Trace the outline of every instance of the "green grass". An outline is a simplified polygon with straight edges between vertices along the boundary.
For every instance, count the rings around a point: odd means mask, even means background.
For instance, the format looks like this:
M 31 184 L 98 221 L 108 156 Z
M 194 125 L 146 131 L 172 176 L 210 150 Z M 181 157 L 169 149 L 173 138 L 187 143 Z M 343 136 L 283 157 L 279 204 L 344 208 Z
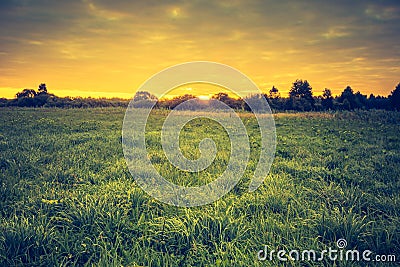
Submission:
M 248 182 L 255 167 L 260 138 L 254 117 L 243 114 L 242 118 L 248 130 L 251 144 L 251 157 L 244 178 L 231 192 L 212 204 L 194 208 L 180 208 L 157 202 L 140 189 L 130 175 L 122 153 L 121 134 L 124 109 L 0 109 L 0 266 L 51 266 L 92 265 L 113 266 L 278 266 L 279 262 L 257 261 L 257 252 L 267 244 L 268 249 L 314 249 L 320 252 L 330 246 L 334 249 L 337 238 L 346 238 L 349 249 L 370 250 L 379 254 L 395 254 L 400 260 L 400 113 L 380 111 L 365 111 L 333 113 L 278 114 L 275 119 L 277 134 L 277 147 L 275 160 L 263 185 L 253 193 L 247 193 Z M 161 150 L 159 131 L 167 112 L 157 111 L 151 116 L 147 134 L 147 144 L 151 160 L 160 172 L 176 184 L 199 185 L 207 183 L 224 171 L 230 152 L 226 133 L 217 125 L 203 119 L 194 120 L 183 129 L 181 145 L 184 154 L 193 159 L 199 156 L 197 143 L 209 133 L 213 136 L 219 150 L 215 162 L 206 170 L 198 174 L 188 174 L 173 168 Z M 289 262 L 294 266 L 365 266 L 365 263 L 325 262 Z

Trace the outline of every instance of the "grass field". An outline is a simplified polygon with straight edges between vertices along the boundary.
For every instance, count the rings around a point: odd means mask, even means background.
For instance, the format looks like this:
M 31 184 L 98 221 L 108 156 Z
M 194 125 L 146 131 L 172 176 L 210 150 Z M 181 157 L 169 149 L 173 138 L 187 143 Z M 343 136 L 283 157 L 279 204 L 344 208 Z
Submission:
M 167 205 L 154 200 L 136 185 L 126 166 L 121 144 L 121 129 L 125 110 L 117 108 L 101 109 L 0 109 L 0 266 L 55 266 L 93 265 L 108 266 L 275 266 L 282 264 L 276 260 L 259 261 L 256 254 L 266 246 L 268 250 L 323 250 L 329 247 L 336 248 L 336 241 L 341 238 L 348 240 L 346 249 L 371 250 L 374 254 L 397 255 L 397 263 L 382 263 L 382 266 L 395 266 L 400 259 L 400 114 L 386 111 L 365 111 L 334 113 L 277 114 L 275 118 L 277 137 L 276 157 L 264 184 L 253 193 L 247 192 L 248 183 L 255 166 L 260 139 L 255 118 L 244 113 L 242 117 L 249 134 L 251 150 L 250 161 L 243 180 L 229 193 L 215 203 L 195 208 L 181 208 Z M 225 132 L 217 125 L 201 119 L 193 121 L 183 129 L 181 145 L 184 155 L 193 159 L 199 156 L 197 145 L 201 138 L 214 136 L 218 149 L 216 160 L 206 171 L 199 174 L 187 174 L 172 167 L 161 150 L 159 130 L 167 113 L 157 110 L 151 116 L 147 134 L 148 154 L 158 171 L 177 184 L 198 185 L 211 181 L 225 169 L 229 153 L 229 141 Z M 363 266 L 376 263 L 332 261 L 326 258 L 321 261 L 289 261 L 284 264 L 291 266 Z

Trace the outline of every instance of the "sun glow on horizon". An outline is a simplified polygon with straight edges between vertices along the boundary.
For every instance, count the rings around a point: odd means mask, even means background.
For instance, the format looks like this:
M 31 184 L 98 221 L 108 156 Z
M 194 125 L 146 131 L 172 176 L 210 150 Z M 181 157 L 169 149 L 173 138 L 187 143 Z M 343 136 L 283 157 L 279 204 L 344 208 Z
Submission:
M 229 89 L 219 85 L 210 83 L 202 82 L 194 82 L 192 83 L 184 84 L 176 87 L 169 91 L 163 95 L 159 95 L 154 92 L 149 92 L 155 95 L 160 99 L 172 99 L 172 98 L 186 95 L 190 95 L 195 97 L 203 101 L 209 100 L 215 95 L 219 93 L 224 93 L 228 94 L 231 98 L 240 98 L 240 96 L 236 94 Z
M 201 100 L 206 101 L 210 100 L 210 96 L 206 95 L 200 95 L 196 97 Z

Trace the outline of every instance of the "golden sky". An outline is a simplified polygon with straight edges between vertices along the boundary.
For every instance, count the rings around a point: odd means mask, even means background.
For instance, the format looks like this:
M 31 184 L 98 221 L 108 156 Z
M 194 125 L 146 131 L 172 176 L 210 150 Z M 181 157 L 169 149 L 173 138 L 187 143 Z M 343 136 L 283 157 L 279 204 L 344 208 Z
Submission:
M 364 94 L 375 94 L 388 95 L 400 81 L 400 0 L 332 1 L 298 0 L 294 1 L 242 0 L 203 1 L 195 0 L 142 1 L 122 0 L 81 0 L 59 1 L 37 0 L 0 0 L 0 97 L 11 98 L 23 88 L 37 88 L 40 83 L 46 83 L 49 91 L 59 96 L 132 97 L 135 92 L 149 77 L 167 67 L 189 61 L 213 61 L 232 66 L 247 75 L 266 93 L 274 84 L 285 97 L 295 79 L 305 79 L 309 81 L 316 96 L 325 88 L 329 88 L 337 95 L 348 85 Z M 205 94 L 201 88 L 196 94 Z

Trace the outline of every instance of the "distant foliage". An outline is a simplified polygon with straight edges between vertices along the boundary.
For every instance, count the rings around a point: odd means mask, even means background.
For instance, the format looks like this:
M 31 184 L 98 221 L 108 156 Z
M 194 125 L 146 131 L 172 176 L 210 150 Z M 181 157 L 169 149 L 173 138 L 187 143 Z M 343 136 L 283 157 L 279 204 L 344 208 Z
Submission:
M 140 91 L 136 92 L 133 98 L 133 107 L 138 108 L 150 108 L 154 106 L 157 102 L 157 100 L 158 100 L 156 96 L 146 91 Z
M 293 84 L 291 89 L 289 93 L 289 102 L 288 109 L 291 109 L 301 111 L 310 111 L 314 109 L 315 105 L 315 100 L 313 97 L 312 88 L 306 79 L 305 81 L 300 80 L 296 80 Z
M 153 101 L 153 100 L 157 101 L 157 97 L 154 95 L 146 91 L 140 91 L 136 92 L 133 99 L 135 103 L 136 102 L 143 101 L 143 100 L 148 101 Z
M 333 98 L 331 90 L 327 88 L 325 88 L 323 92 L 321 101 L 321 105 L 324 110 L 332 110 L 334 107 L 333 102 Z
M 223 92 L 217 93 L 209 100 L 205 101 L 199 99 L 194 95 L 187 94 L 169 99 L 159 99 L 154 95 L 146 91 L 139 91 L 134 95 L 132 103 L 133 107 L 138 108 L 153 108 L 166 109 L 170 110 L 175 108 L 180 104 L 188 100 L 195 99 L 191 103 L 182 108 L 194 110 L 217 108 L 216 101 L 221 101 L 233 109 L 239 110 L 250 111 L 249 103 L 258 110 L 268 110 L 260 104 L 263 103 L 262 98 L 267 99 L 271 109 L 273 112 L 294 111 L 311 111 L 360 110 L 380 109 L 400 111 L 400 82 L 389 96 L 362 95 L 359 91 L 355 92 L 350 86 L 346 87 L 339 96 L 333 96 L 331 89 L 327 88 L 324 89 L 321 96 L 313 96 L 312 87 L 307 80 L 296 79 L 293 83 L 289 93 L 288 97 L 282 97 L 278 89 L 274 86 L 265 94 L 250 95 L 243 98 L 234 98 Z M 49 93 L 45 83 L 41 83 L 37 90 L 27 88 L 16 94 L 16 98 L 11 100 L 3 98 L 0 99 L 0 107 L 12 106 L 27 107 L 48 107 L 71 108 L 112 107 L 127 107 L 130 101 L 125 99 L 116 98 L 108 99 L 105 98 L 59 97 Z
M 392 91 L 390 97 L 389 95 L 391 105 L 394 110 L 400 111 L 400 82 L 396 87 L 394 91 Z
M 213 96 L 212 99 L 215 99 L 220 101 L 224 103 L 230 107 L 234 109 L 243 109 L 245 108 L 245 104 L 243 100 L 241 99 L 237 99 L 229 97 L 230 96 L 226 93 L 218 93 Z
M 129 101 L 127 100 L 116 98 L 107 99 L 105 98 L 99 98 L 97 99 L 89 97 L 88 98 L 76 97 L 75 98 L 69 97 L 58 97 L 53 94 L 49 93 L 47 87 L 45 83 L 41 83 L 39 86 L 37 91 L 33 89 L 24 89 L 16 94 L 16 98 L 11 100 L 5 99 L 0 99 L 0 107 L 10 106 L 25 107 L 47 107 L 70 108 L 81 108 L 104 107 L 124 107 L 128 105 Z
M 38 94 L 47 94 L 47 88 L 45 83 L 41 83 L 39 86 L 38 90 Z
M 166 99 L 159 101 L 158 105 L 156 105 L 160 108 L 170 109 L 174 109 L 176 107 L 180 104 L 188 100 L 197 98 L 194 96 L 189 94 L 185 94 L 185 95 L 175 97 L 171 99 Z
M 266 95 L 262 94 L 256 94 L 245 98 L 244 100 L 245 102 L 245 110 L 249 110 L 248 111 L 252 110 L 255 112 L 259 112 L 263 113 L 268 112 L 269 109 L 268 108 L 266 105 Z M 249 104 L 252 108 L 252 109 L 248 106 Z

